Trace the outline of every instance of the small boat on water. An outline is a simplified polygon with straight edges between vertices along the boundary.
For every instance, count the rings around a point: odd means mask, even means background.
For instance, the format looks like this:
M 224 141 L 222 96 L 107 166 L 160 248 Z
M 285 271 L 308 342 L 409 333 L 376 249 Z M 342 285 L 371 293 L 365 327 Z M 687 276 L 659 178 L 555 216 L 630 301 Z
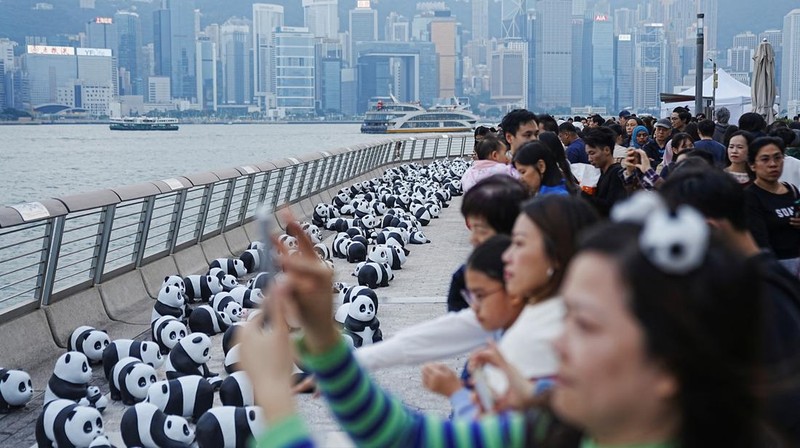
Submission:
M 178 123 L 178 119 L 174 118 L 148 117 L 124 117 L 120 118 L 110 118 L 109 125 L 110 130 L 127 131 L 177 131 L 179 128 Z
M 453 132 L 471 132 L 479 118 L 469 110 L 470 106 L 467 98 L 452 98 L 451 104 L 437 105 L 427 109 L 416 103 L 400 102 L 391 94 L 388 99 L 382 98 L 373 98 L 361 127 L 361 133 L 391 134 L 396 133 L 430 133 Z

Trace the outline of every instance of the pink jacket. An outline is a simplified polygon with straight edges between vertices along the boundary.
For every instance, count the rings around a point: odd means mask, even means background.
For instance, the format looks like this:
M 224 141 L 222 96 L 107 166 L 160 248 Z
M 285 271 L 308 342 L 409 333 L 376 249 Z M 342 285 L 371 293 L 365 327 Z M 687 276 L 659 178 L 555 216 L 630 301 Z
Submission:
M 519 174 L 513 166 L 504 164 L 490 160 L 479 160 L 474 162 L 472 166 L 466 171 L 461 180 L 463 191 L 465 193 L 477 183 L 481 180 L 496 174 L 504 174 L 519 180 Z

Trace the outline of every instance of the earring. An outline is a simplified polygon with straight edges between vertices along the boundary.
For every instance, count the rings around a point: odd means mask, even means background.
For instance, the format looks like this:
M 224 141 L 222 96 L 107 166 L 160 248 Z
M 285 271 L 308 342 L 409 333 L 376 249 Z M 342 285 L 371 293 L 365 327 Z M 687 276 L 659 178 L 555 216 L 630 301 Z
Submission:
M 551 267 L 549 267 L 546 272 L 548 278 L 553 276 L 554 272 L 554 269 Z

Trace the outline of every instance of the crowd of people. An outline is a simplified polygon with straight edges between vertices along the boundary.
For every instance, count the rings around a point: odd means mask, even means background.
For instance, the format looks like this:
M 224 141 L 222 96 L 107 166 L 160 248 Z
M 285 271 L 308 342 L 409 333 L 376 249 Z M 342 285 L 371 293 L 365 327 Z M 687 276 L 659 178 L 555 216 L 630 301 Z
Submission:
M 311 242 L 298 230 L 299 253 L 280 259 L 286 277 L 271 288 L 267 309 L 271 328 L 264 331 L 263 315 L 241 331 L 241 361 L 271 428 L 257 442 L 259 447 L 313 446 L 312 440 L 294 405 L 290 373 L 294 360 L 307 368 L 340 424 L 358 446 L 651 447 L 800 447 L 800 192 L 800 122 L 767 124 L 759 114 L 744 114 L 734 126 L 726 109 L 717 110 L 715 122 L 677 107 L 669 118 L 636 117 L 625 111 L 609 121 L 597 116 L 561 121 L 525 110 L 510 111 L 497 128 L 479 127 L 475 134 L 475 161 L 463 178 L 462 212 L 474 252 L 452 276 L 446 314 L 400 331 L 383 342 L 350 352 L 332 319 L 331 272 L 316 260 Z M 422 364 L 423 386 L 450 399 L 454 413 L 448 420 L 411 409 L 375 384 L 367 372 L 400 364 Z M 592 186 L 575 177 L 577 164 L 590 164 L 601 173 Z M 437 362 L 465 352 L 471 355 L 461 374 Z M 302 337 L 292 343 L 285 318 L 288 314 L 303 327 Z

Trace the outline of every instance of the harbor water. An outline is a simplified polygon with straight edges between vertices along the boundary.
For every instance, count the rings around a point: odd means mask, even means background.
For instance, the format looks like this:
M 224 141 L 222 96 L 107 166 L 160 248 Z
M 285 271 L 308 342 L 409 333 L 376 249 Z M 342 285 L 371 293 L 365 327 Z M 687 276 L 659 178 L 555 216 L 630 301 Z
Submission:
M 359 133 L 360 124 L 249 124 L 245 125 L 182 125 L 176 132 L 111 132 L 107 125 L 62 125 L 0 126 L 0 205 L 9 205 L 147 181 L 169 178 L 202 171 L 233 167 L 382 140 L 391 136 Z

